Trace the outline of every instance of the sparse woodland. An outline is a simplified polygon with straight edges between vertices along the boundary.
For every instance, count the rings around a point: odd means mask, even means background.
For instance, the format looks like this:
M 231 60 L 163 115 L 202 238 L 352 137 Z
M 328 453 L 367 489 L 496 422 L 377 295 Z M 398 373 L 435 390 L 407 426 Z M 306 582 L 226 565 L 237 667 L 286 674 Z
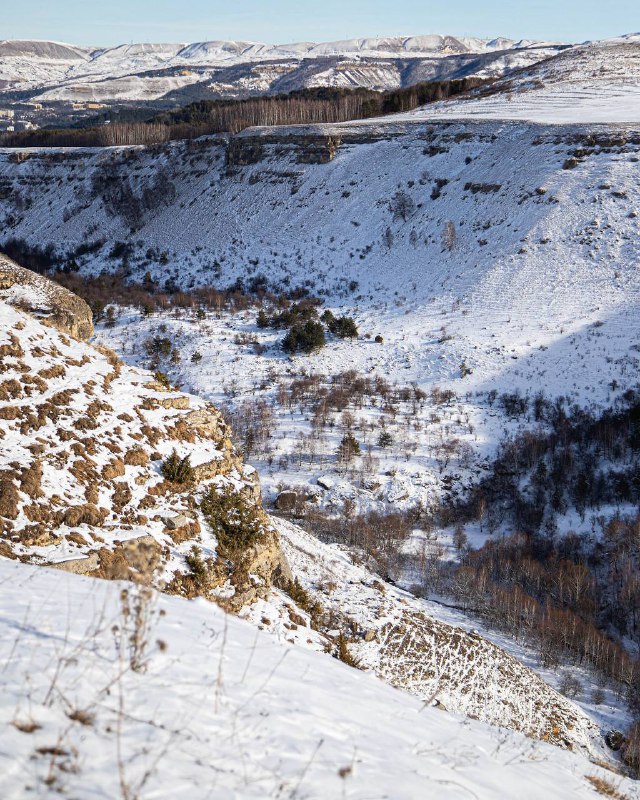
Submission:
M 465 93 L 487 82 L 477 78 L 464 78 L 451 80 L 420 83 L 405 89 L 386 92 L 378 92 L 361 88 L 351 89 L 325 88 L 299 90 L 288 94 L 235 100 L 202 100 L 172 112 L 153 116 L 145 122 L 114 122 L 96 127 L 48 129 L 0 134 L 0 145 L 7 147 L 67 147 L 71 146 L 100 147 L 131 145 L 147 145 L 220 133 L 237 133 L 249 127 L 325 123 L 335 123 L 412 110 L 422 105 Z

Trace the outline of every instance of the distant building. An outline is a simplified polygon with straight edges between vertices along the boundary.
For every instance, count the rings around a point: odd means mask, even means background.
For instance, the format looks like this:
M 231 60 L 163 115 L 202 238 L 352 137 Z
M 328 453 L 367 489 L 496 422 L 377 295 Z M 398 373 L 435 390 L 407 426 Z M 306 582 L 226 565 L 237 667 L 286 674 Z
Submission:
M 73 110 L 97 110 L 102 109 L 107 106 L 104 104 L 93 102 L 75 102 L 71 104 Z
M 14 110 L 8 109 L 0 109 L 0 119 L 13 119 L 15 115 L 15 114 Z

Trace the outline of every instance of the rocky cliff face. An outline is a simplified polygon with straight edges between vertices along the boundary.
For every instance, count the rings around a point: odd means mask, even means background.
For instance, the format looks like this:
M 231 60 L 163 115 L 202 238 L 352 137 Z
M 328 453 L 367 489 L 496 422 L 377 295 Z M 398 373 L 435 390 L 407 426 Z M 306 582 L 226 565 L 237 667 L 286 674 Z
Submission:
M 80 341 L 87 341 L 93 333 L 92 313 L 89 307 L 83 300 L 66 289 L 35 273 L 18 265 L 10 259 L 0 253 L 0 299 L 9 304 L 22 309 L 36 316 L 44 323 L 50 325 Z
M 154 281 L 222 287 L 263 275 L 275 286 L 313 281 L 312 291 L 340 299 L 345 288 L 356 281 L 361 294 L 386 300 L 403 291 L 397 270 L 389 270 L 389 258 L 402 265 L 402 275 L 421 299 L 451 295 L 468 298 L 482 315 L 491 297 L 516 308 L 526 296 L 519 281 L 555 308 L 555 275 L 566 290 L 557 307 L 582 295 L 586 281 L 596 298 L 609 295 L 611 280 L 602 259 L 595 262 L 591 239 L 611 236 L 610 257 L 617 258 L 616 231 L 632 237 L 636 233 L 628 214 L 638 211 L 632 165 L 639 156 L 638 130 L 602 125 L 557 126 L 491 121 L 433 123 L 408 116 L 406 120 L 251 129 L 233 137 L 212 137 L 148 148 L 125 148 L 13 151 L 0 153 L 0 226 L 24 248 L 50 247 L 60 267 L 73 257 L 84 275 L 121 269 L 124 263 L 113 242 L 127 243 L 126 270 L 140 283 L 149 272 Z M 443 235 L 448 222 L 456 229 L 455 247 L 443 249 Z M 633 270 L 628 270 L 620 287 L 627 297 L 635 291 Z M 594 196 L 600 208 L 597 216 L 592 213 Z M 576 223 L 565 225 L 568 213 Z M 595 304 L 585 299 L 585 310 Z
M 0 441 L 0 555 L 104 578 L 153 579 L 157 584 L 176 587 L 175 574 L 189 574 L 188 557 L 195 545 L 215 565 L 214 579 L 199 588 L 203 594 L 222 595 L 234 610 L 266 593 L 275 575 L 287 572 L 277 535 L 262 510 L 257 472 L 243 463 L 230 438 L 228 428 L 216 408 L 193 397 L 167 388 L 154 381 L 148 373 L 123 366 L 109 350 L 94 348 L 82 341 L 92 333 L 91 314 L 86 304 L 70 293 L 4 259 L 0 263 Z M 238 495 L 253 508 L 260 524 L 260 537 L 241 555 L 242 569 L 232 569 L 227 559 L 218 558 L 217 543 L 200 510 L 200 498 L 213 487 L 220 494 Z M 161 468 L 173 451 L 192 466 L 190 477 L 184 482 L 168 480 Z

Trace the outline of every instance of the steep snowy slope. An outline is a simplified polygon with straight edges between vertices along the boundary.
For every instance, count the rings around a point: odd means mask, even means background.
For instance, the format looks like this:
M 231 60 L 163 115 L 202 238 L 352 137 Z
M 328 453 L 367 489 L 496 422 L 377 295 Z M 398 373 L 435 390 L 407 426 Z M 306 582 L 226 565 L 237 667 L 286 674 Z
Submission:
M 4 557 L 112 579 L 130 577 L 167 585 L 177 569 L 186 571 L 185 556 L 196 543 L 206 559 L 219 549 L 197 503 L 211 484 L 224 494 L 244 493 L 258 507 L 260 502 L 255 470 L 241 463 L 218 412 L 195 398 L 166 389 L 143 372 L 122 366 L 106 351 L 99 351 L 65 334 L 78 327 L 67 323 L 62 331 L 52 326 L 45 298 L 55 294 L 48 281 L 2 260 L 0 264 L 0 483 L 0 554 Z M 363 663 L 389 682 L 407 689 L 425 701 L 435 698 L 448 710 L 497 724 L 566 748 L 597 752 L 602 746 L 598 726 L 498 647 L 431 618 L 422 605 L 383 585 L 371 573 L 355 568 L 292 527 L 281 524 L 298 573 L 313 582 L 313 591 L 331 578 L 343 589 L 355 582 L 361 584 L 356 605 L 340 601 L 340 591 L 331 598 L 316 645 L 332 647 L 332 630 L 359 628 L 370 633 L 362 655 Z M 266 601 L 273 578 L 285 574 L 283 585 L 292 579 L 273 524 L 263 515 L 263 534 L 237 577 L 221 558 L 210 589 L 226 598 L 236 610 L 260 597 Z M 195 480 L 185 485 L 172 484 L 160 475 L 161 459 L 174 449 L 191 458 Z M 55 306 L 70 305 L 63 290 L 57 290 Z M 264 617 L 264 605 L 250 612 L 256 622 Z M 86 311 L 80 307 L 75 313 L 85 319 Z M 181 592 L 180 584 L 168 590 Z M 197 591 L 208 594 L 206 585 Z
M 212 405 L 166 387 L 150 374 L 123 366 L 109 350 L 98 350 L 68 336 L 70 325 L 58 331 L 59 322 L 42 310 L 47 281 L 39 278 L 34 285 L 23 282 L 22 271 L 0 258 L 0 555 L 40 564 L 54 564 L 65 570 L 109 578 L 150 577 L 162 585 L 169 582 L 178 568 L 185 571 L 184 557 L 198 541 L 206 557 L 215 555 L 217 544 L 195 502 L 212 486 L 229 497 L 242 493 L 261 516 L 259 488 L 256 471 L 241 461 L 219 412 Z M 262 533 L 247 564 L 255 578 L 228 581 L 228 570 L 219 567 L 216 585 L 239 607 L 265 591 L 282 560 L 277 537 L 264 514 Z M 180 458 L 188 457 L 194 472 L 191 481 L 167 481 L 160 468 L 174 449 Z M 29 300 L 32 314 L 21 310 Z
M 623 798 L 636 796 L 634 784 L 591 764 L 579 756 L 434 709 L 328 657 L 280 645 L 242 621 L 226 616 L 212 604 L 141 595 L 129 587 L 72 576 L 0 560 L 1 603 L 0 650 L 5 667 L 1 676 L 1 700 L 3 797 L 12 800 L 29 796 L 111 798 L 118 796 L 217 798 L 334 797 L 401 800 L 430 795 L 440 798 L 597 798 L 596 782 Z M 134 623 L 126 605 L 142 609 L 144 633 L 130 646 Z
M 51 243 L 64 258 L 85 242 L 132 240 L 126 268 L 140 280 L 147 271 L 162 285 L 169 278 L 183 286 L 209 284 L 225 286 L 263 274 L 274 286 L 306 284 L 311 292 L 352 309 L 363 331 L 385 336 L 385 347 L 340 342 L 312 359 L 314 372 L 349 368 L 401 377 L 402 383 L 451 383 L 462 392 L 485 388 L 496 379 L 520 387 L 543 371 L 547 387 L 602 403 L 609 395 L 608 383 L 622 371 L 616 360 L 627 357 L 637 334 L 639 240 L 638 236 L 640 132 L 635 129 L 480 122 L 474 123 L 340 126 L 248 132 L 229 141 L 213 139 L 147 151 L 139 149 L 95 151 L 2 153 L 0 163 L 4 199 L 0 203 L 6 234 L 40 245 Z M 578 361 L 565 358 L 592 334 L 589 324 L 604 324 L 599 333 L 604 348 L 595 379 Z M 107 243 L 97 254 L 77 257 L 86 273 L 121 267 Z M 255 378 L 280 365 L 277 359 L 248 354 Z M 119 181 L 130 189 L 121 203 L 107 187 Z M 211 383 L 207 360 L 198 367 L 203 382 Z M 462 378 L 458 367 L 465 358 L 473 373 Z M 152 208 L 146 207 L 143 195 L 155 198 Z
M 291 624 L 290 599 L 277 592 L 243 611 L 243 616 L 282 638 L 313 649 L 327 649 L 326 640 L 314 632 L 323 630 L 325 618 L 332 628 L 349 632 L 349 651 L 359 664 L 392 685 L 406 690 L 429 705 L 436 705 L 444 710 L 514 730 L 564 748 L 582 750 L 608 759 L 599 724 L 546 684 L 538 675 L 501 649 L 477 634 L 438 620 L 441 609 L 417 599 L 385 582 L 365 567 L 352 563 L 347 550 L 325 544 L 285 520 L 274 518 L 288 560 L 296 577 L 323 610 L 314 614 L 314 631 L 299 624 L 308 616 L 292 615 L 298 624 Z
M 422 80 L 470 75 L 499 76 L 514 68 L 532 64 L 561 50 L 561 45 L 496 38 L 492 40 L 433 35 L 349 40 L 321 44 L 303 43 L 276 45 L 237 41 L 216 41 L 187 44 L 131 44 L 93 51 L 45 42 L 0 42 L 0 102 L 3 89 L 27 91 L 44 102 L 157 100 L 166 95 L 179 100 L 182 92 L 189 99 L 223 95 L 228 96 L 298 89 L 308 86 L 365 86 L 380 89 L 395 88 Z

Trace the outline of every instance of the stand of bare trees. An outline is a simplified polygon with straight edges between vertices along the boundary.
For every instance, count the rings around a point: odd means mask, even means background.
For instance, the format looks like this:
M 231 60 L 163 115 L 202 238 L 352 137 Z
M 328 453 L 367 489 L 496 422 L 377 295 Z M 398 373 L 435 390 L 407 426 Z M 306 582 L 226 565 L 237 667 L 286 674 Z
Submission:
M 588 566 L 583 552 L 580 559 L 572 560 L 560 548 L 551 550 L 543 557 L 542 551 L 535 552 L 541 543 L 516 535 L 499 541 L 490 541 L 480 550 L 467 553 L 460 565 L 443 578 L 443 588 L 467 609 L 517 639 L 534 645 L 538 650 L 542 663 L 548 666 L 571 664 L 590 666 L 606 681 L 612 683 L 635 706 L 640 702 L 640 671 L 638 661 L 616 638 L 607 633 L 612 606 L 618 606 L 618 595 L 615 589 L 609 594 L 605 587 L 608 571 L 599 576 Z M 635 529 L 639 522 L 630 523 Z
M 159 144 L 170 140 L 187 139 L 219 133 L 236 133 L 248 127 L 302 124 L 335 123 L 412 110 L 422 105 L 464 93 L 487 82 L 473 77 L 453 80 L 428 82 L 389 92 L 377 92 L 366 89 L 343 89 L 325 88 L 301 90 L 284 95 L 255 97 L 239 100 L 222 100 L 200 101 L 175 111 L 158 115 L 145 122 L 107 122 L 99 126 L 82 128 L 45 129 L 10 133 L 0 136 L 0 145 L 6 147 L 94 147 Z

